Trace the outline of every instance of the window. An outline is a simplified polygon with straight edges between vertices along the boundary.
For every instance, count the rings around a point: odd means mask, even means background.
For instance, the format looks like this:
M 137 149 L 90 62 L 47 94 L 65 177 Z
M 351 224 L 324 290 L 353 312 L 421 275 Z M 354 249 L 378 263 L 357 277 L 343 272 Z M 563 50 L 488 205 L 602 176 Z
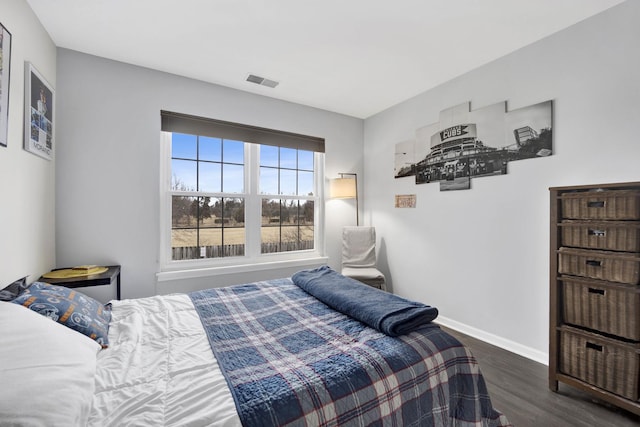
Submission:
M 261 197 L 261 253 L 283 252 L 310 249 L 314 249 L 315 207 L 314 174 L 314 152 L 282 147 L 265 146 L 261 145 L 259 149 L 260 153 L 260 175 L 259 186 Z M 299 196 L 294 199 L 290 196 Z
M 163 168 L 162 166 L 163 232 L 161 237 L 164 266 L 247 263 L 270 261 L 275 257 L 291 259 L 319 252 L 321 215 L 319 190 L 323 175 L 322 166 L 324 143 L 322 139 L 166 112 L 162 111 Z
M 237 194 L 244 194 L 244 142 L 187 134 L 171 133 L 171 259 L 176 260 L 223 257 L 244 255 L 245 241 L 245 208 L 244 197 L 233 197 Z

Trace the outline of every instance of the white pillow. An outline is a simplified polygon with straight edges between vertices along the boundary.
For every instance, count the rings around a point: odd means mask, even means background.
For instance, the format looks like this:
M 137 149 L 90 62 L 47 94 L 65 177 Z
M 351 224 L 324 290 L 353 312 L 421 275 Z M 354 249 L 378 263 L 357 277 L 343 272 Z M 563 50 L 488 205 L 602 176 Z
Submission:
M 0 418 L 2 426 L 79 426 L 86 425 L 90 410 L 94 388 L 94 378 L 96 367 L 96 356 L 101 347 L 96 341 L 53 321 L 38 313 L 16 304 L 0 301 Z

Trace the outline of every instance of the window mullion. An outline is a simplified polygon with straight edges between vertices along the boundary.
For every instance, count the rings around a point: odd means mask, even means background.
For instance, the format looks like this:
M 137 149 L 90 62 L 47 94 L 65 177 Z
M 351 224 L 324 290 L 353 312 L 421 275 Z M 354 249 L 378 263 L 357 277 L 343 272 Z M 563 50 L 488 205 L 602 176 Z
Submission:
M 259 176 L 260 172 L 259 157 L 259 147 L 257 144 L 245 143 L 245 192 L 246 196 L 245 201 L 246 216 L 245 223 L 246 240 L 245 253 L 247 257 L 254 258 L 260 255 L 261 233 L 261 198 L 259 194 Z
M 200 214 L 201 214 L 200 207 L 201 199 L 199 195 L 195 200 L 197 204 L 196 207 L 196 245 L 202 251 L 200 231 L 201 233 Z M 200 136 L 196 136 L 196 190 L 198 193 L 201 187 L 200 180 Z

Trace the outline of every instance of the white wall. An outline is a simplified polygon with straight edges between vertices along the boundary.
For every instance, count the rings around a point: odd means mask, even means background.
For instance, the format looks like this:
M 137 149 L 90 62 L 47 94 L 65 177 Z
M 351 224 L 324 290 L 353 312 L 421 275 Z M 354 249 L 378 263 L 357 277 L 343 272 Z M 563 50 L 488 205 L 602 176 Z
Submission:
M 640 25 L 640 2 L 626 2 L 599 15 L 406 101 L 365 121 L 365 215 L 377 228 L 383 260 L 395 293 L 439 307 L 443 322 L 546 363 L 548 351 L 549 275 L 549 187 L 554 186 L 640 180 L 638 126 L 640 114 Z M 416 128 L 438 122 L 440 110 L 468 101 L 476 109 L 506 100 L 508 111 L 551 99 L 553 103 L 554 156 L 544 159 L 526 160 L 509 163 L 508 175 L 472 179 L 470 191 L 439 192 L 438 183 L 415 185 L 411 178 L 393 179 L 394 144 L 413 138 Z M 417 194 L 416 209 L 393 209 L 394 194 Z
M 30 61 L 54 88 L 56 83 L 56 49 L 53 43 L 26 2 L 22 0 L 0 0 L 0 21 L 12 35 L 9 96 L 8 147 L 0 147 L 0 197 L 2 201 L 0 211 L 0 288 L 27 274 L 31 282 L 55 266 L 55 183 L 55 162 L 46 160 L 23 150 L 24 84 L 24 61 Z
M 168 110 L 326 138 L 325 174 L 327 178 L 336 177 L 339 172 L 362 172 L 363 120 L 357 119 L 160 72 L 112 61 L 64 49 L 58 49 L 58 119 L 56 255 L 59 266 L 86 264 L 122 264 L 122 294 L 125 299 L 175 291 L 247 282 L 257 278 L 290 276 L 291 270 L 270 270 L 264 274 L 253 273 L 218 276 L 206 280 L 198 279 L 159 283 L 156 290 L 156 274 L 159 270 L 159 221 L 160 109 Z M 332 266 L 338 267 L 340 251 L 340 227 L 356 222 L 353 206 L 332 202 L 327 205 L 326 224 L 326 254 L 330 257 Z

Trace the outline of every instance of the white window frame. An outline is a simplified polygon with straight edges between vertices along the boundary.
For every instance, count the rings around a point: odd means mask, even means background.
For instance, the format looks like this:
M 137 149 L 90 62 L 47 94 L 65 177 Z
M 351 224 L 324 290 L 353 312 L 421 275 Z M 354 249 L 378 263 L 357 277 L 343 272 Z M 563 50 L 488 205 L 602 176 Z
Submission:
M 298 196 L 267 194 L 259 194 L 259 144 L 245 143 L 245 158 L 244 193 L 184 192 L 186 196 L 236 197 L 245 199 L 245 228 L 246 232 L 245 255 L 234 257 L 209 258 L 190 260 L 173 260 L 171 252 L 171 220 L 172 196 L 177 193 L 171 190 L 171 182 L 172 132 L 161 131 L 160 141 L 160 269 L 159 280 L 165 280 L 198 277 L 221 273 L 243 272 L 308 265 L 310 262 L 323 263 L 327 261 L 324 249 L 324 219 L 325 215 L 324 202 L 324 153 L 314 153 L 314 238 L 314 249 L 263 254 L 261 253 L 261 207 L 262 199 L 280 199 L 309 200 L 309 196 Z

